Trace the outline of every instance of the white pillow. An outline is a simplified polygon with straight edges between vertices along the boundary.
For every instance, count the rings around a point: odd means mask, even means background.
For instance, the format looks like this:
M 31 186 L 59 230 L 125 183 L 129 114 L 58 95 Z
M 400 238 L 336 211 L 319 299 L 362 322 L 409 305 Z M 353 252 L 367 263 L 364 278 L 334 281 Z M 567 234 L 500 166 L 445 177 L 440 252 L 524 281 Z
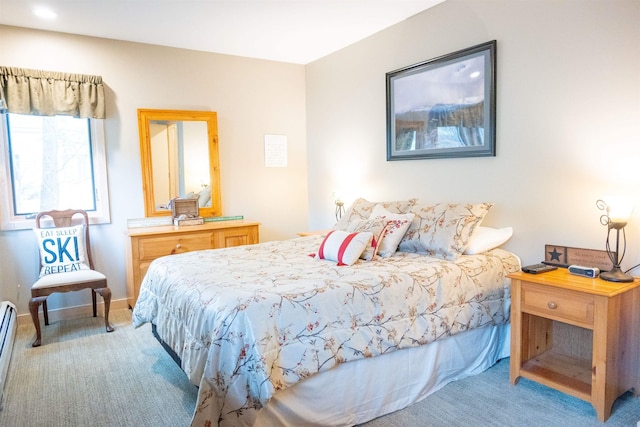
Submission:
M 209 203 L 211 199 L 211 188 L 208 186 L 201 190 L 197 196 L 198 200 L 198 206 L 201 207 L 206 207 L 211 205 Z
M 385 230 L 384 236 L 379 244 L 378 252 L 381 257 L 390 257 L 397 251 L 399 243 L 409 228 L 415 216 L 415 213 L 399 214 L 390 212 L 380 204 L 379 204 L 374 207 L 369 219 L 374 219 L 380 217 L 384 218 L 387 222 L 387 226 Z
M 38 240 L 38 246 L 40 254 L 42 268 L 40 272 L 40 277 L 50 274 L 76 271 L 90 268 L 86 263 L 84 225 L 76 225 L 78 226 L 51 228 L 33 228 Z
M 468 255 L 482 253 L 498 247 L 505 243 L 512 237 L 513 231 L 513 227 L 507 227 L 498 229 L 490 227 L 478 226 L 471 236 L 467 248 L 464 253 Z
M 339 230 L 332 230 L 327 234 L 315 255 L 317 259 L 323 259 L 335 261 L 340 265 L 351 265 L 357 261 L 371 241 L 373 236 L 372 232 L 367 232 L 351 233 Z

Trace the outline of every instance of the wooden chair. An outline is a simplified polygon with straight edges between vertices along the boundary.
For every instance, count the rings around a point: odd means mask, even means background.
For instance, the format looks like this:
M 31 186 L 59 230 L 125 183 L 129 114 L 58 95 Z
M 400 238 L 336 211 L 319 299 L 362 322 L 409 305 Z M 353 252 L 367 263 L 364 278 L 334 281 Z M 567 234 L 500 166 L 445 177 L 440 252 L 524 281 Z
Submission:
M 106 331 L 111 333 L 114 329 L 110 324 L 108 319 L 111 297 L 111 290 L 107 286 L 106 276 L 94 269 L 90 245 L 89 220 L 86 211 L 70 209 L 66 210 L 56 210 L 41 212 L 36 216 L 36 228 L 55 233 L 56 228 L 72 226 L 72 218 L 76 215 L 82 217 L 84 228 L 82 243 L 84 247 L 86 269 L 42 275 L 31 287 L 31 299 L 29 303 L 29 308 L 36 331 L 36 338 L 31 346 L 36 347 L 41 345 L 41 331 L 38 313 L 40 304 L 44 305 L 43 310 L 45 325 L 49 325 L 47 302 L 47 297 L 54 293 L 91 289 L 92 294 L 93 316 L 97 317 L 96 302 L 96 294 L 100 294 L 104 300 L 104 313 Z M 53 221 L 54 227 L 46 228 L 41 227 L 42 219 L 49 216 Z M 55 251 L 44 249 L 48 253 L 44 255 L 56 257 Z M 40 257 L 40 267 L 43 267 L 43 253 Z M 60 250 L 65 251 L 66 247 Z

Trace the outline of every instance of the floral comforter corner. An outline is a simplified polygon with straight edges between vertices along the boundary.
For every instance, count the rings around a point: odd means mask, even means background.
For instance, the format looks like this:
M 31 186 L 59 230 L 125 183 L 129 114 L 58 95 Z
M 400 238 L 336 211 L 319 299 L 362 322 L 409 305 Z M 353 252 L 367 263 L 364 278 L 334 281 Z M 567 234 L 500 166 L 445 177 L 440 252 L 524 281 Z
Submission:
M 366 262 L 361 260 L 349 267 L 310 257 L 321 241 L 317 235 L 277 242 L 223 249 L 193 252 L 161 258 L 152 263 L 143 282 L 133 315 L 134 326 L 153 321 L 162 339 L 181 357 L 183 369 L 200 391 L 191 426 L 231 425 L 252 425 L 256 413 L 277 391 L 339 364 L 424 344 L 471 329 L 509 322 L 509 280 L 505 275 L 519 270 L 519 259 L 514 255 L 500 248 L 481 255 L 463 256 L 452 262 L 411 253 L 398 253 L 392 257 Z

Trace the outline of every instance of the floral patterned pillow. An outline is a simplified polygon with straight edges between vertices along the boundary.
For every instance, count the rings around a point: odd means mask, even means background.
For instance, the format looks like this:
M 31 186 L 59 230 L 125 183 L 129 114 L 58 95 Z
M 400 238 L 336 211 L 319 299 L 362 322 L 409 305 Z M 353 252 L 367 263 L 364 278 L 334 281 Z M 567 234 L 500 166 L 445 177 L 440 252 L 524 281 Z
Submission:
M 369 219 L 373 210 L 376 205 L 380 205 L 392 213 L 407 213 L 410 209 L 417 201 L 417 199 L 411 199 L 403 201 L 379 202 L 371 202 L 362 198 L 358 198 L 352 203 L 341 218 L 332 229 L 339 230 L 347 230 L 351 222 L 365 220 Z
M 465 251 L 472 233 L 481 222 L 493 204 L 492 203 L 470 204 L 440 203 L 438 204 L 416 204 L 412 209 L 416 216 L 409 229 L 400 243 L 398 250 L 406 252 L 416 252 L 450 260 L 455 260 Z
M 379 246 L 379 253 L 381 257 L 390 257 L 397 251 L 399 243 L 411 225 L 416 214 L 411 213 L 401 214 L 393 213 L 387 210 L 382 204 L 378 204 L 374 208 L 369 219 L 382 218 L 387 222 L 384 236 Z
M 373 235 L 371 242 L 365 249 L 360 258 L 369 261 L 373 260 L 378 253 L 378 251 L 386 230 L 388 222 L 385 218 L 379 217 L 373 219 L 361 220 L 357 220 L 349 223 L 347 231 L 350 232 L 363 232 L 367 231 L 372 233 Z

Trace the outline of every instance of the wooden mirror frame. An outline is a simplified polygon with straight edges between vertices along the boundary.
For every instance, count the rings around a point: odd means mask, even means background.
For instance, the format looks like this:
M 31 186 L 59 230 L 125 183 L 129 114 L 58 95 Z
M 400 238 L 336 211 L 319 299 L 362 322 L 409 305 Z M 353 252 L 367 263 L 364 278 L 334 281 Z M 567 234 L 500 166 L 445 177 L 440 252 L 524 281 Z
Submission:
M 150 217 L 171 215 L 171 210 L 162 210 L 156 209 L 157 204 L 154 198 L 154 191 L 153 168 L 151 152 L 151 142 L 150 121 L 200 121 L 207 123 L 209 162 L 209 185 L 211 189 L 211 206 L 199 208 L 199 214 L 203 217 L 218 216 L 222 215 L 220 184 L 217 119 L 217 112 L 202 111 L 172 110 L 138 109 L 138 122 L 140 141 L 140 151 L 145 209 L 145 216 Z

